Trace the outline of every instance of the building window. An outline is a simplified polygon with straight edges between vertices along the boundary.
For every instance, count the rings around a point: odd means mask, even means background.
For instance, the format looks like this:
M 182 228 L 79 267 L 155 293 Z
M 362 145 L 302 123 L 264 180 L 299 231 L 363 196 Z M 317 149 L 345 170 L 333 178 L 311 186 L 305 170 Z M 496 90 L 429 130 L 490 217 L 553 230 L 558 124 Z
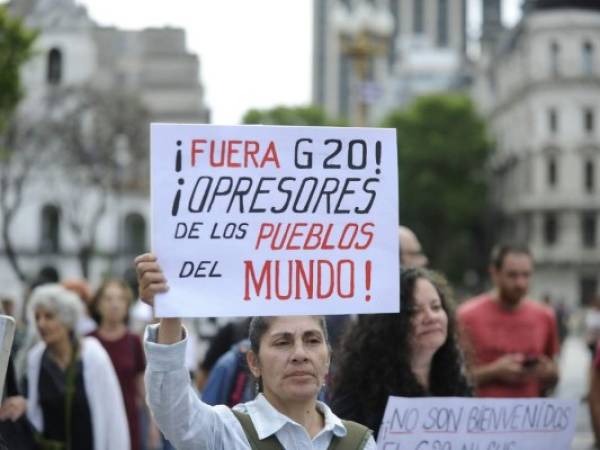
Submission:
M 520 226 L 519 231 L 517 235 L 517 240 L 520 242 L 528 242 L 532 240 L 533 232 L 533 218 L 531 213 L 522 213 L 520 220 Z
M 424 0 L 413 0 L 413 29 L 415 33 L 420 34 L 424 32 Z
M 560 69 L 560 47 L 558 43 L 552 42 L 550 46 L 550 72 L 552 76 L 558 76 Z
M 62 55 L 61 51 L 56 48 L 52 48 L 48 54 L 47 63 L 47 82 L 52 85 L 57 85 L 61 83 L 62 77 L 63 66 Z
M 544 242 L 548 245 L 553 245 L 557 243 L 558 239 L 558 222 L 556 214 L 552 213 L 547 213 L 544 217 Z
M 586 133 L 591 133 L 594 131 L 595 125 L 595 117 L 593 109 L 589 108 L 585 108 L 583 112 L 584 124 L 584 129 Z
M 339 77 L 338 100 L 338 108 L 341 116 L 345 118 L 350 118 L 350 96 L 351 90 L 350 75 L 353 69 L 352 67 L 350 58 L 346 55 L 340 53 L 339 68 Z
M 592 42 L 586 41 L 582 47 L 582 68 L 583 74 L 588 76 L 593 75 L 594 69 L 593 65 L 594 53 L 594 48 Z
M 123 249 L 126 254 L 132 254 L 132 255 L 144 253 L 146 250 L 146 222 L 144 217 L 137 213 L 132 213 L 125 216 L 124 227 L 124 234 Z
M 586 306 L 590 305 L 597 294 L 598 286 L 598 279 L 594 276 L 584 276 L 580 278 L 580 301 L 582 306 Z
M 554 156 L 549 156 L 547 162 L 547 182 L 549 187 L 555 187 L 558 183 L 558 171 L 556 157 Z
M 556 109 L 552 108 L 550 110 L 549 108 L 547 115 L 548 123 L 548 127 L 549 131 L 553 134 L 557 133 L 558 129 L 558 115 Z
M 584 185 L 585 191 L 589 193 L 594 192 L 595 188 L 595 165 L 593 160 L 587 160 L 584 164 Z
M 60 231 L 60 212 L 58 208 L 52 205 L 45 205 L 42 209 L 41 213 L 40 230 L 40 251 L 43 253 L 58 253 L 60 248 L 60 243 L 59 239 Z
M 597 240 L 597 218 L 595 212 L 586 212 L 582 214 L 581 221 L 581 231 L 582 245 L 587 248 L 592 248 L 596 246 Z
M 437 5 L 438 5 L 437 12 L 437 42 L 438 46 L 443 47 L 448 47 L 448 23 L 449 19 L 448 8 L 448 0 L 438 0 Z

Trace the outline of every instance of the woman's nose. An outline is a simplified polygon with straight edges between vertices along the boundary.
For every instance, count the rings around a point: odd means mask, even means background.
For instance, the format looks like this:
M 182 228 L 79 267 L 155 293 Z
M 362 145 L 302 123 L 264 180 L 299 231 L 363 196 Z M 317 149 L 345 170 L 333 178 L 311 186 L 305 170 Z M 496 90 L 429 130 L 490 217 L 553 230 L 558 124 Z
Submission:
M 434 311 L 430 308 L 426 307 L 428 308 L 424 308 L 424 319 L 429 322 L 430 321 L 435 319 L 435 315 Z
M 302 342 L 298 343 L 296 343 L 293 348 L 293 352 L 292 359 L 295 361 L 303 361 L 307 360 L 307 355 L 306 350 Z

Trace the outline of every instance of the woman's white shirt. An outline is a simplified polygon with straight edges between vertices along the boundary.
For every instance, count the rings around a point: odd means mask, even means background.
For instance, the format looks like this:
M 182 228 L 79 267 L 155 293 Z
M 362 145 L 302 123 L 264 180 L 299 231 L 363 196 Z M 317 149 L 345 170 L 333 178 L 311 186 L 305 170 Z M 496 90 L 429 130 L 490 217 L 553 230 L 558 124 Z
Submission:
M 160 429 L 174 446 L 180 450 L 196 450 L 200 449 L 223 450 L 246 450 L 251 448 L 241 425 L 233 413 L 228 407 L 221 405 L 213 407 L 202 402 L 190 384 L 189 373 L 185 366 L 185 349 L 187 338 L 186 332 L 183 341 L 170 345 L 156 344 L 157 325 L 147 327 L 144 343 L 147 359 L 145 378 L 148 402 Z M 341 420 L 323 402 L 317 402 L 317 406 L 324 415 L 325 426 L 312 440 L 305 428 L 279 412 L 271 405 L 263 395 L 259 394 L 255 400 L 242 404 L 236 405 L 234 409 L 248 414 L 251 418 L 259 438 L 263 439 L 274 434 L 286 450 L 327 450 L 333 436 L 344 437 L 347 432 Z M 364 450 L 376 450 L 375 442 L 371 437 Z

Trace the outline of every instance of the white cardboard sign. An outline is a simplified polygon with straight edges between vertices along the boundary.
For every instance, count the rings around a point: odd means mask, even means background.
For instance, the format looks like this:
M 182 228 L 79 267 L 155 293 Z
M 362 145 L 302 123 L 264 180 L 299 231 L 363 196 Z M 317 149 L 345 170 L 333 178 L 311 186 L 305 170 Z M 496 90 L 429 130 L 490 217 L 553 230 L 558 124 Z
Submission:
M 562 450 L 569 449 L 575 432 L 577 405 L 577 401 L 540 398 L 522 399 L 458 398 L 412 398 L 390 397 L 387 405 L 377 441 L 379 450 Z
M 183 125 L 174 124 L 151 124 L 152 251 L 156 254 L 170 286 L 169 292 L 157 297 L 156 312 L 160 317 L 183 317 L 379 313 L 399 311 L 399 272 L 397 154 L 395 130 L 370 128 Z

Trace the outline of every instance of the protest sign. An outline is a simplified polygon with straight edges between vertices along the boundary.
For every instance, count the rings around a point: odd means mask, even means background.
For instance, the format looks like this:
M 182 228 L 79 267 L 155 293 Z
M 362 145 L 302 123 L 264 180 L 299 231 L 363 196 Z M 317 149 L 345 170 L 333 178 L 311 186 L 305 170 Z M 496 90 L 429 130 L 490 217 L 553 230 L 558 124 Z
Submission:
M 370 128 L 252 126 L 231 126 L 151 124 L 152 251 L 156 254 L 170 286 L 168 293 L 157 296 L 156 311 L 160 317 L 184 317 L 373 313 L 399 312 L 399 273 L 397 155 L 395 130 Z
M 577 401 L 542 398 L 518 399 L 466 398 L 412 398 L 390 397 L 387 405 L 377 441 L 379 450 L 564 450 L 569 448 L 575 432 L 577 405 Z

